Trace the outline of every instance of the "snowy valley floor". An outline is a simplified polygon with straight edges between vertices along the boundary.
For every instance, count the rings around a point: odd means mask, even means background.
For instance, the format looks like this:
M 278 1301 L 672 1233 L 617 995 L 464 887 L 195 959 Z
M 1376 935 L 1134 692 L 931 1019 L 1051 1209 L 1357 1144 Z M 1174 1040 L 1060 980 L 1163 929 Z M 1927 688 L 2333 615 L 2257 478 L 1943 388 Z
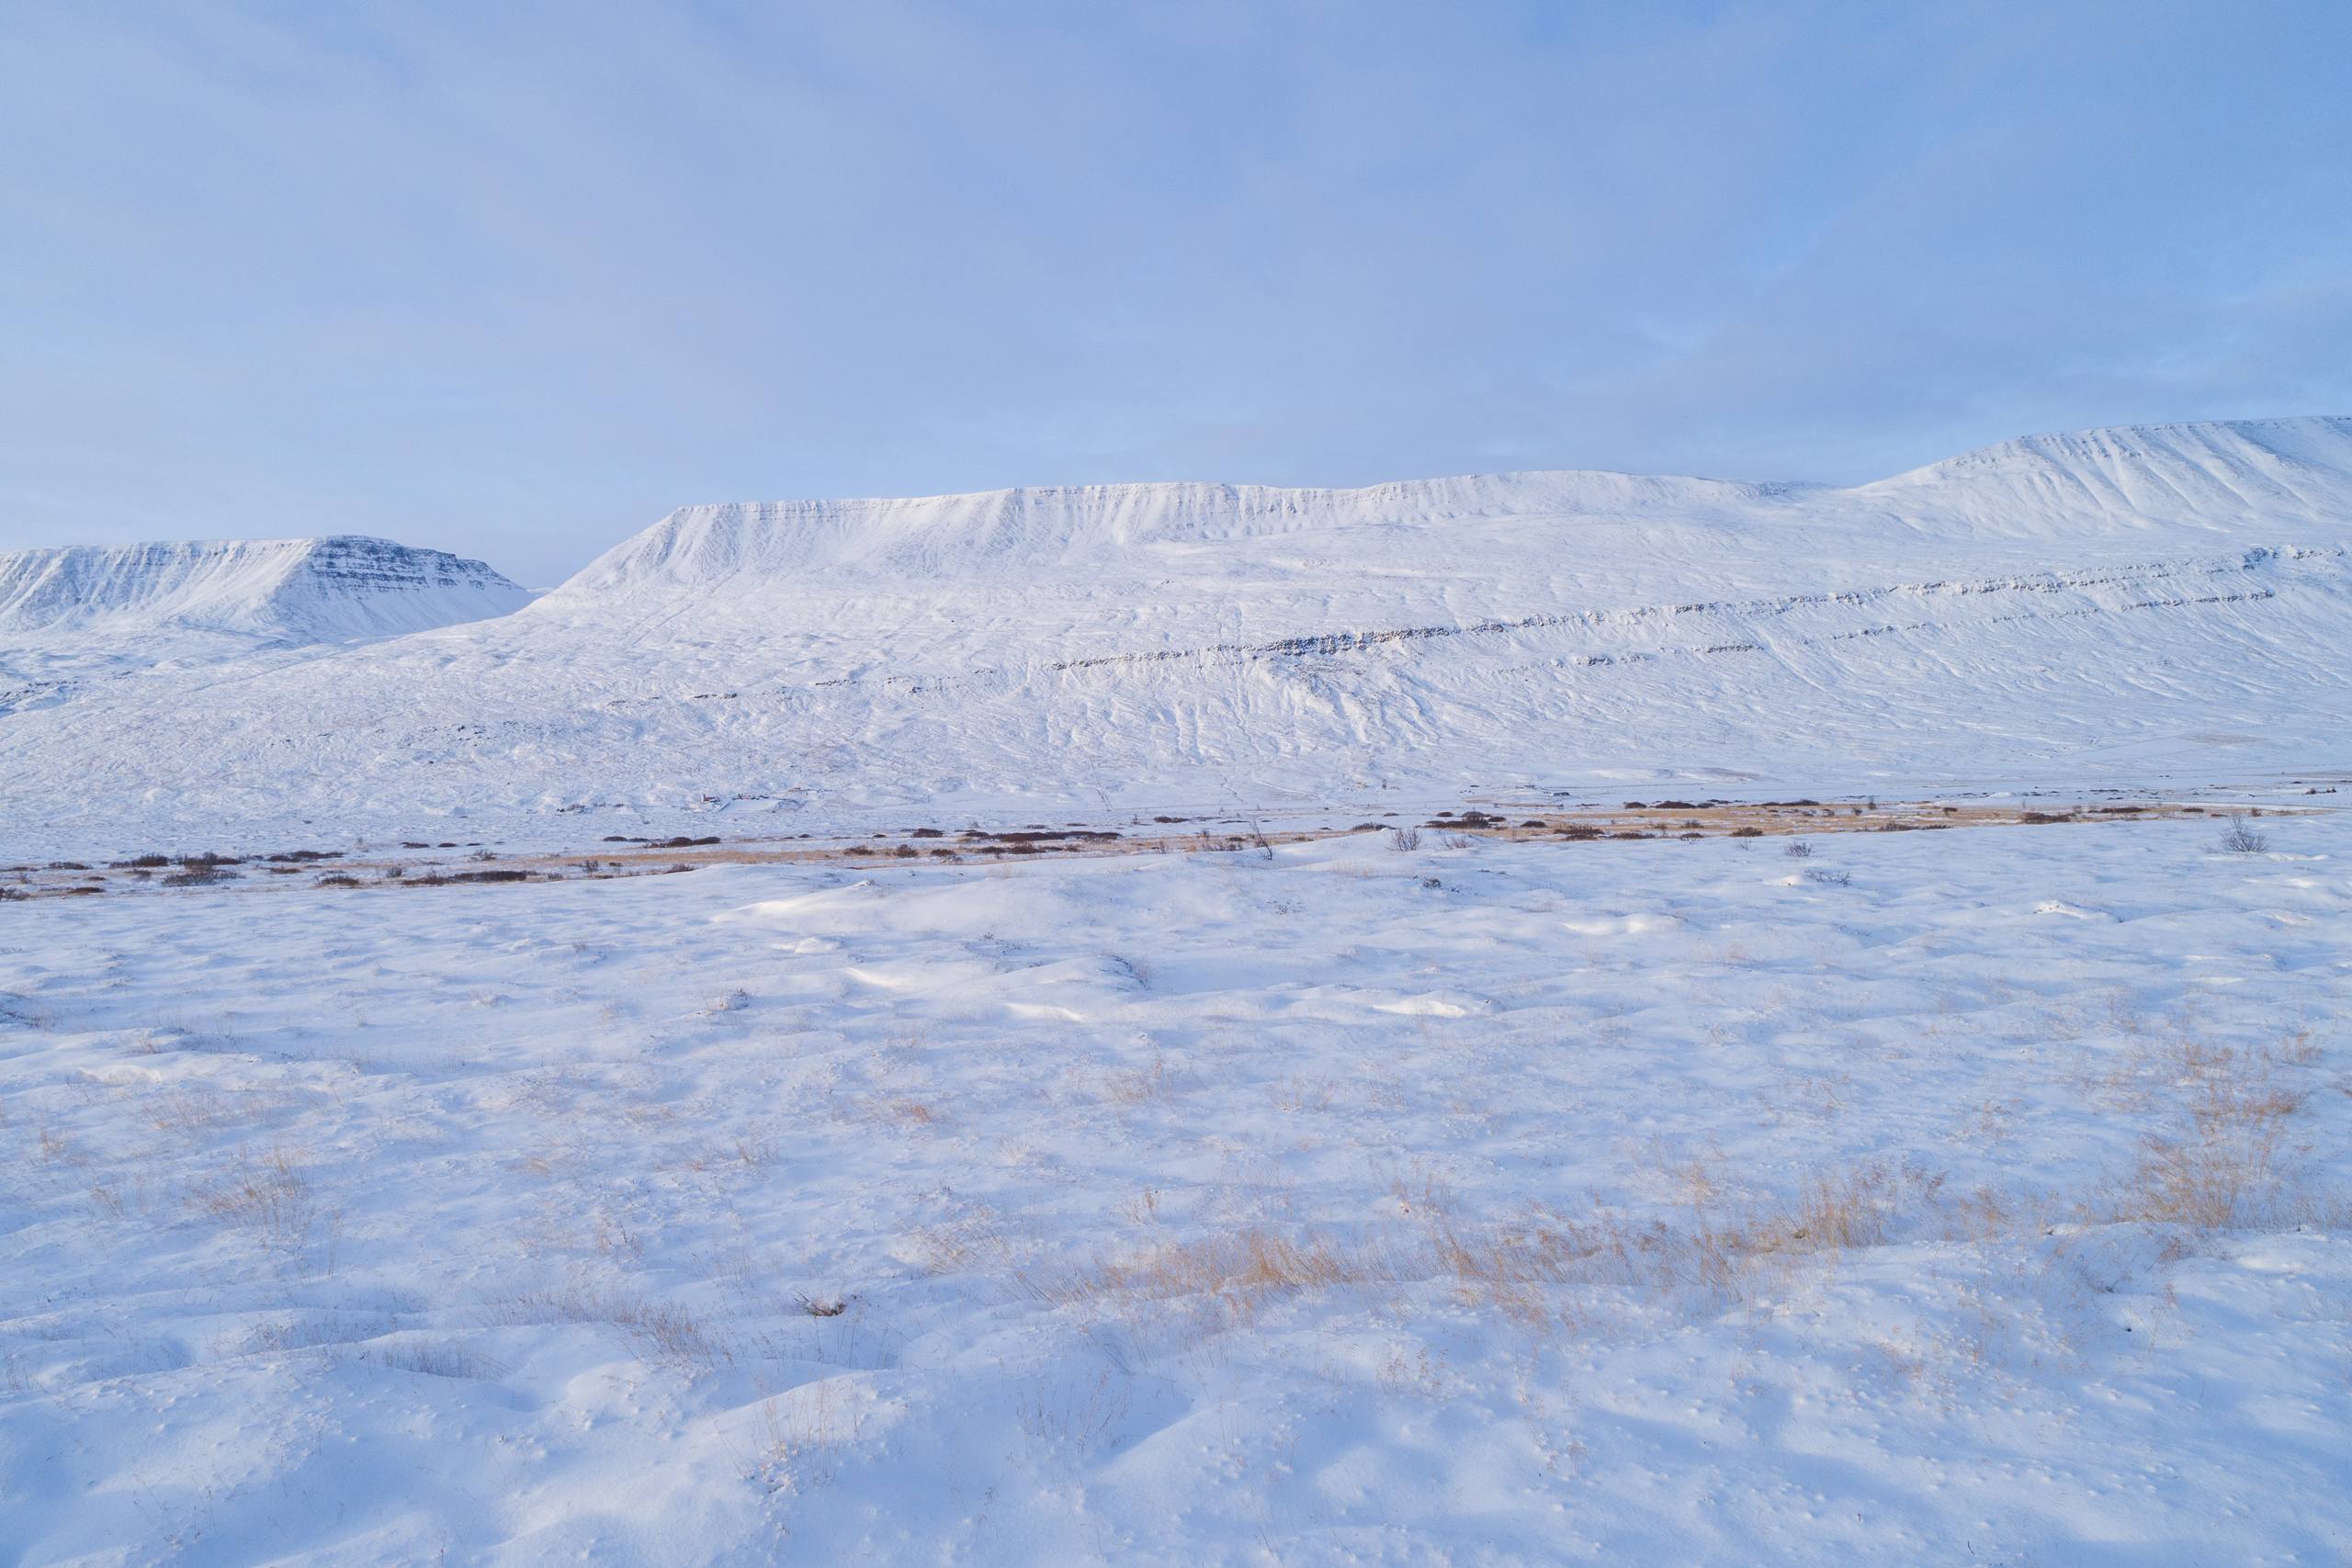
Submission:
M 205 889 L 0 905 L 0 1563 L 1518 1562 L 2233 1563 L 2343 1561 L 2352 1535 L 2352 816 L 2267 820 L 2267 852 L 2222 853 L 2212 820 L 1691 841 L 1459 843 L 1399 852 L 1371 834 L 1248 850 L 981 864 L 741 865 L 624 881 L 345 890 Z

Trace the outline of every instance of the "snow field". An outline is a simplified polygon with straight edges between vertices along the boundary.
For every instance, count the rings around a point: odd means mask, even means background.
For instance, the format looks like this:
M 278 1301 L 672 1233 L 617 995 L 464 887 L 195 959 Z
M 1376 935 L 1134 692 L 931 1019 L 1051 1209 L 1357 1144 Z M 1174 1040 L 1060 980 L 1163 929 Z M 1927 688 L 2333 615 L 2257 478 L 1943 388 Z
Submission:
M 2222 853 L 2218 823 L 2164 822 L 1825 837 L 1801 860 L 1776 840 L 1385 849 L 1372 836 L 1245 852 L 953 866 L 745 866 L 636 881 L 351 892 L 201 892 L 15 906 L 0 934 L 0 1559 L 14 1562 L 2240 1562 L 2327 1560 L 2352 1548 L 2351 1149 L 2352 821 L 2329 814 L 2268 823 L 2268 853 Z

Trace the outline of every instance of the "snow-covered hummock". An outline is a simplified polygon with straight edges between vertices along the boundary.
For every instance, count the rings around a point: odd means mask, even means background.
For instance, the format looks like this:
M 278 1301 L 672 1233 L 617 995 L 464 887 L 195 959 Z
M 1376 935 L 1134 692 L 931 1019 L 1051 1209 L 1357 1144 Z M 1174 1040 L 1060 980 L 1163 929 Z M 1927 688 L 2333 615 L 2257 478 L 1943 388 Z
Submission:
M 881 805 L 948 816 L 1099 803 L 1340 801 L 1679 780 L 1723 789 L 1931 789 L 1962 781 L 2204 778 L 2352 765 L 2352 420 L 2313 418 L 2111 430 L 2016 441 L 1875 483 L 1847 488 L 1570 472 L 1435 479 L 1337 491 L 1186 483 L 1070 487 L 931 498 L 700 506 L 679 510 L 514 615 L 403 637 L 121 683 L 0 692 L 0 824 L 85 803 L 59 829 L 172 839 L 281 817 L 421 837 L 435 816 L 464 809 L 493 833 L 554 832 L 589 811 L 678 832 L 701 812 L 798 805 L 846 816 Z
M 0 654 L 67 646 L 133 653 L 213 635 L 237 647 L 337 643 L 389 637 L 507 614 L 528 602 L 530 594 L 480 561 L 368 537 L 334 536 L 280 540 L 187 541 L 34 549 L 0 553 Z

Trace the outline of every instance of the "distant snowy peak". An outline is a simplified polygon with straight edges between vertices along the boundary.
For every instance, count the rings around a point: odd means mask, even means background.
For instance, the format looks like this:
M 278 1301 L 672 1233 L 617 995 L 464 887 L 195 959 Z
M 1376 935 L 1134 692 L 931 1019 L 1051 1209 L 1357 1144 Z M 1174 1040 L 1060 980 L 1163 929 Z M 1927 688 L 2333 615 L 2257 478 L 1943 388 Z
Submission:
M 112 547 L 76 547 L 0 553 L 0 642 L 48 641 L 60 637 L 135 638 L 143 635 L 187 631 L 232 633 L 280 643 L 306 643 L 385 637 L 504 615 L 527 604 L 531 594 L 481 562 L 364 536 L 336 536 L 289 540 L 164 542 Z

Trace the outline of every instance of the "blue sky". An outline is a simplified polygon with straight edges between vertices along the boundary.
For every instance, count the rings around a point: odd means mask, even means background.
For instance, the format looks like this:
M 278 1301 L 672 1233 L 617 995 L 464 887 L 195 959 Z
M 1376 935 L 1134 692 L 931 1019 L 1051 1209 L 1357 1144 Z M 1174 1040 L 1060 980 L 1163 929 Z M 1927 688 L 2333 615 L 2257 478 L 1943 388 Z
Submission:
M 2352 412 L 2352 13 L 2347 4 L 1313 5 L 124 5 L 28 1 L 0 10 L 0 546 L 363 531 L 482 556 L 527 582 L 548 583 L 679 502 L 1169 478 L 1340 484 L 1475 469 L 1589 467 L 1763 478 L 1868 479 L 2025 431 L 2154 420 Z

